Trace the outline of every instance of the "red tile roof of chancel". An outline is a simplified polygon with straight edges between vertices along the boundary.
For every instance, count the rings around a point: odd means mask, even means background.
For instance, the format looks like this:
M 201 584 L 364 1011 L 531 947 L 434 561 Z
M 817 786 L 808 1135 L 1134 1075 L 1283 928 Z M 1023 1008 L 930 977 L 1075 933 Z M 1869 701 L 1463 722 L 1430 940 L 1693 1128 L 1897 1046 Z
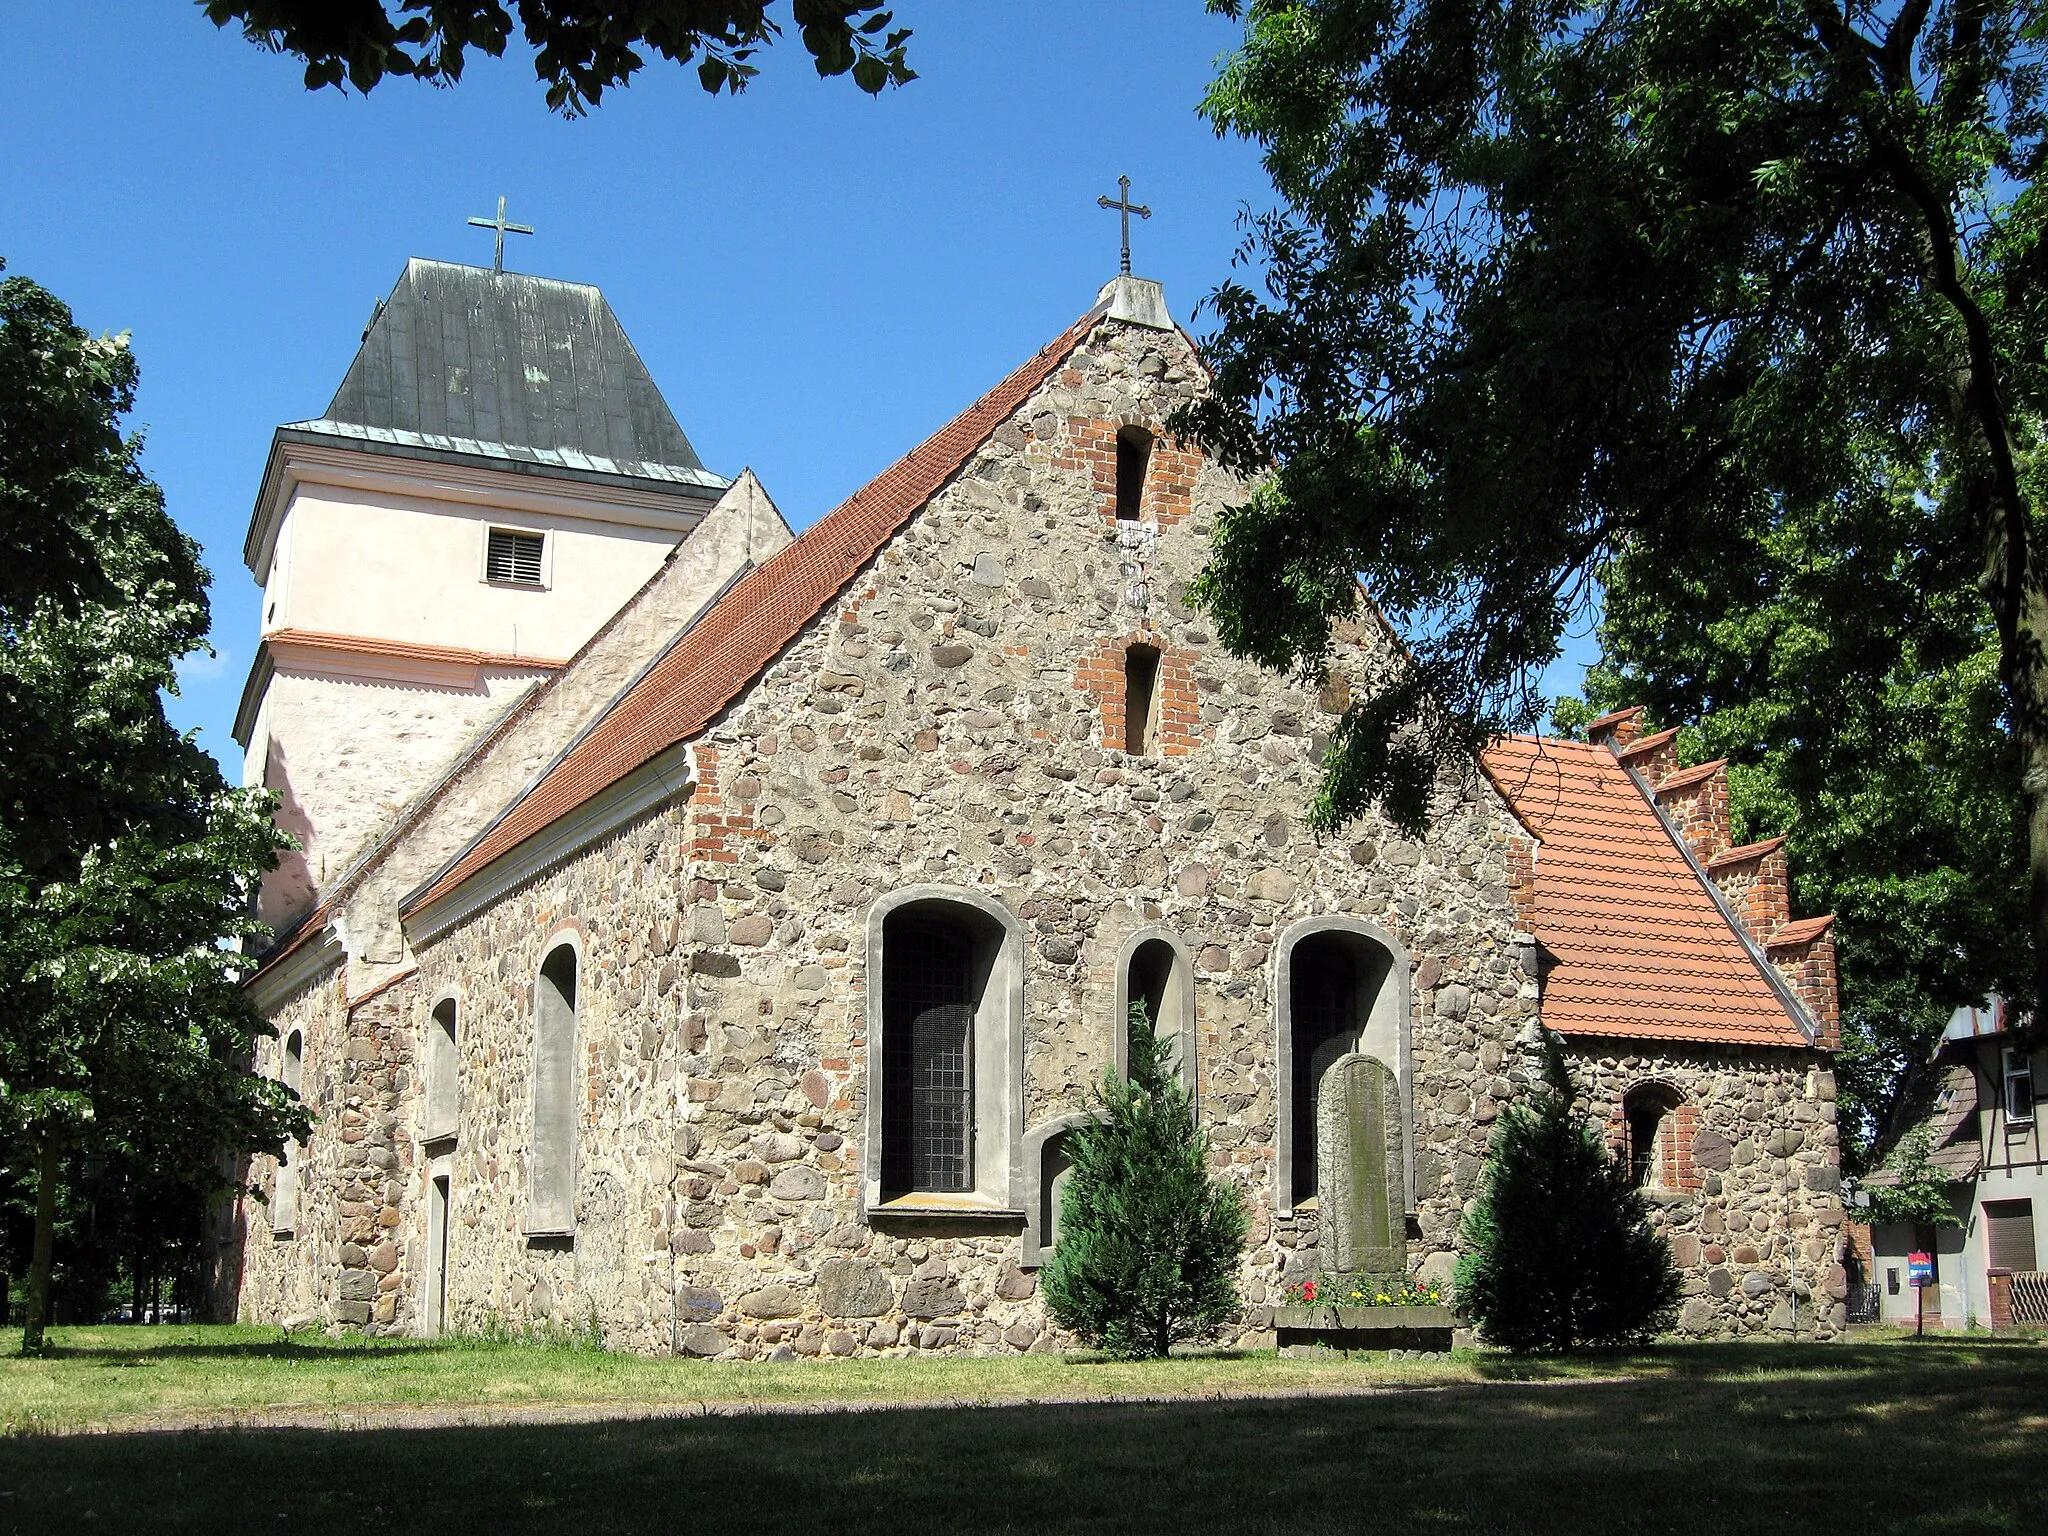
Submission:
M 433 901 L 662 752 L 697 735 L 853 580 L 873 557 L 1070 355 L 1099 317 L 1099 309 L 1088 314 L 963 413 L 738 582 L 571 749 L 536 786 L 417 898 L 409 910 Z
M 1685 855 L 1650 800 L 1606 747 L 1516 735 L 1499 741 L 1482 755 L 1486 772 L 1541 843 L 1535 865 L 1532 928 L 1555 962 L 1545 981 L 1542 1015 L 1546 1025 L 1564 1034 L 1806 1047 L 1810 1038 Z

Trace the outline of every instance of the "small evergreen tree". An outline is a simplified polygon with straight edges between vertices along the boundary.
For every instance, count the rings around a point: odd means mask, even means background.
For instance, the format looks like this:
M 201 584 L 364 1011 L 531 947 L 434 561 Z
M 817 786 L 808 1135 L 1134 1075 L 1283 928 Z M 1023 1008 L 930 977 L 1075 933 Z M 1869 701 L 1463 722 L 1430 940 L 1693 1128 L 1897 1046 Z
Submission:
M 1625 1160 L 1610 1155 L 1597 1129 L 1573 1102 L 1573 1085 L 1559 1037 L 1543 1032 L 1543 1081 L 1530 1103 L 1510 1107 L 1500 1118 L 1481 1195 L 1462 1227 L 1466 1250 L 1456 1270 L 1456 1293 L 1488 1341 L 1516 1350 L 1560 1350 L 1641 1342 L 1670 1324 L 1677 1303 L 1679 1282 L 1666 1242 L 1651 1228 L 1643 1195 L 1631 1182 Z
M 1142 1004 L 1133 1003 L 1129 1019 L 1129 1074 L 1123 1082 L 1108 1072 L 1096 1094 L 1098 1119 L 1069 1133 L 1072 1167 L 1061 1208 L 1058 1245 L 1040 1283 L 1054 1321 L 1118 1358 L 1164 1357 L 1174 1342 L 1202 1335 L 1238 1314 L 1236 1277 L 1248 1224 L 1239 1190 L 1207 1172 L 1208 1137 L 1198 1123 L 1192 1096 L 1171 1070 Z

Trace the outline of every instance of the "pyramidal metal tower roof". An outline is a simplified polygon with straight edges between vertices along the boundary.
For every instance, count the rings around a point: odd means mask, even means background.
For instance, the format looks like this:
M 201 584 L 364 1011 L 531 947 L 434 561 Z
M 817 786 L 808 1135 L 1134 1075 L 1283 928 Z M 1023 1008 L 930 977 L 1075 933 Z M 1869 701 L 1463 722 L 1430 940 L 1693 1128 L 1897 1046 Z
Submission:
M 340 387 L 321 418 L 291 424 L 283 430 L 350 439 L 390 452 L 479 459 L 721 490 L 728 481 L 706 470 L 602 293 L 595 286 L 413 258 L 388 299 L 380 304 Z

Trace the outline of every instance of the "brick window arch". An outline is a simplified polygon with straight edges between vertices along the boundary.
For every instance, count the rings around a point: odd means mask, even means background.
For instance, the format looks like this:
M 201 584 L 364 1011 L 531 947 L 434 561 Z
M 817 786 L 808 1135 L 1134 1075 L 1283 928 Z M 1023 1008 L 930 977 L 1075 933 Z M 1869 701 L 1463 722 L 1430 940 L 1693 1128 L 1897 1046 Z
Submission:
M 1680 1128 L 1682 1099 L 1676 1090 L 1660 1081 L 1638 1084 L 1625 1094 L 1622 1102 L 1623 1144 L 1633 1185 L 1656 1191 L 1677 1191 L 1690 1167 L 1689 1147 L 1683 1147 Z
M 1099 711 L 1101 745 L 1139 757 L 1175 757 L 1188 755 L 1199 745 L 1203 732 L 1196 672 L 1197 651 L 1168 644 L 1159 632 L 1143 629 L 1124 635 L 1104 638 L 1083 654 L 1074 676 L 1074 689 L 1088 697 Z

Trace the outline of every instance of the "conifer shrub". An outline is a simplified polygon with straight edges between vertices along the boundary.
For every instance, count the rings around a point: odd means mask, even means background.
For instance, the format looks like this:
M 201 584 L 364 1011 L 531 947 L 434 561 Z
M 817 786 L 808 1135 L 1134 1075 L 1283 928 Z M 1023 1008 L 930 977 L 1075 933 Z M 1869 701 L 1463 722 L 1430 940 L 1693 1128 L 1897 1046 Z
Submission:
M 1072 1168 L 1062 1201 L 1056 1251 L 1041 1274 L 1041 1289 L 1053 1320 L 1091 1345 L 1120 1358 L 1164 1357 L 1173 1343 L 1202 1336 L 1239 1314 L 1237 1275 L 1249 1222 L 1238 1190 L 1207 1171 L 1208 1136 L 1199 1126 L 1191 1094 L 1164 1060 L 1164 1051 L 1141 1004 L 1133 1004 L 1129 1021 L 1129 1075 L 1120 1083 L 1111 1070 L 1095 1093 L 1096 1120 L 1067 1133 Z
M 1499 1119 L 1480 1196 L 1461 1227 L 1464 1249 L 1455 1274 L 1456 1295 L 1488 1342 L 1519 1351 L 1557 1351 L 1639 1343 L 1671 1325 L 1680 1286 L 1667 1244 L 1650 1226 L 1644 1194 L 1631 1182 L 1626 1160 L 1611 1156 L 1599 1131 L 1573 1102 L 1573 1083 L 1559 1036 L 1543 1032 L 1543 1080 L 1528 1103 L 1511 1106 Z

